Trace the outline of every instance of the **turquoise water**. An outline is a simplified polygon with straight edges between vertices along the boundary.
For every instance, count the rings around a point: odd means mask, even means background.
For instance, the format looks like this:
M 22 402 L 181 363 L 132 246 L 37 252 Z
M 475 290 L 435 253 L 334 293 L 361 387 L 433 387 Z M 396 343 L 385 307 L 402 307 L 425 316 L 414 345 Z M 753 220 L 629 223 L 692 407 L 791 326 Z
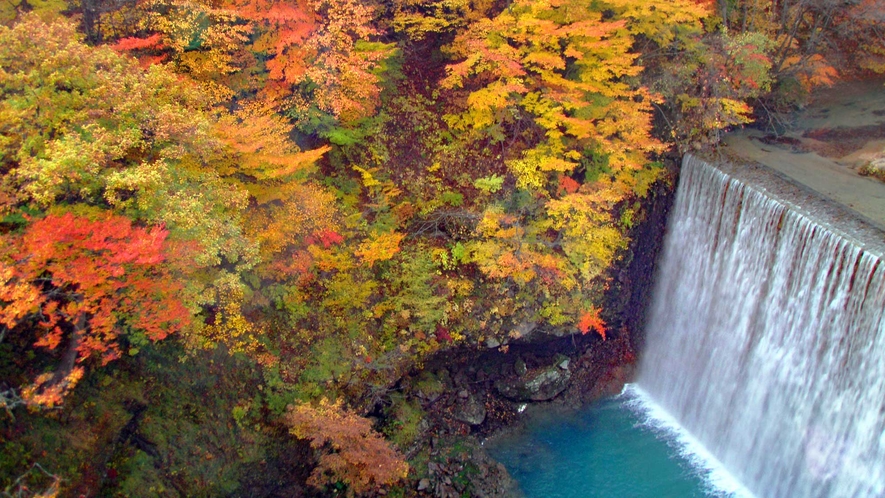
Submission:
M 621 396 L 600 402 L 577 414 L 567 416 L 550 414 L 531 416 L 525 431 L 487 443 L 488 451 L 504 465 L 521 486 L 526 498 L 580 498 L 603 497 L 659 498 L 674 497 L 744 496 L 748 495 L 691 437 L 683 432 L 635 386 L 630 386 Z

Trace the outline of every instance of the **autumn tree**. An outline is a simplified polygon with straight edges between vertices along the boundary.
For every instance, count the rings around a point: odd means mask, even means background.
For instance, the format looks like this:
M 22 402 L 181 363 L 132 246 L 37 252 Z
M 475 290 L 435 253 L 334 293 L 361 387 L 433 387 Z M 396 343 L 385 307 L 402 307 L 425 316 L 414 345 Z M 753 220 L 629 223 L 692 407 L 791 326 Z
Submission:
M 186 332 L 188 343 L 209 347 L 229 339 L 234 350 L 255 346 L 259 332 L 244 317 L 241 308 L 248 293 L 242 276 L 258 263 L 264 239 L 250 230 L 262 222 L 265 209 L 259 209 L 253 224 L 246 214 L 251 199 L 272 212 L 280 203 L 299 202 L 294 196 L 282 197 L 300 188 L 304 202 L 320 205 L 330 199 L 319 189 L 299 186 L 308 178 L 314 161 L 327 152 L 325 148 L 303 152 L 288 139 L 291 127 L 261 102 L 241 101 L 236 112 L 214 107 L 215 97 L 207 96 L 202 88 L 158 65 L 142 70 L 133 60 L 106 47 L 91 48 L 81 43 L 71 25 L 60 22 L 48 24 L 31 17 L 11 28 L 1 28 L 0 60 L 8 76 L 0 93 L 0 115 L 4 116 L 0 146 L 3 172 L 0 212 L 13 215 L 28 206 L 45 210 L 59 204 L 81 204 L 106 209 L 149 224 L 164 224 L 171 242 L 187 262 L 177 270 L 187 275 L 183 296 L 191 312 L 211 318 L 206 326 L 198 323 Z M 278 224 L 277 230 L 299 230 L 298 225 Z
M 121 356 L 122 340 L 131 348 L 162 339 L 190 324 L 191 315 L 180 299 L 181 286 L 175 281 L 166 265 L 166 231 L 158 227 L 147 229 L 136 227 L 126 218 L 105 213 L 91 219 L 67 213 L 63 215 L 50 215 L 31 223 L 20 237 L 6 236 L 7 253 L 0 263 L 0 325 L 9 330 L 24 332 L 29 323 L 39 332 L 33 346 L 51 351 L 63 350 L 54 373 L 40 375 L 23 392 L 23 397 L 32 404 L 49 407 L 61 403 L 62 396 L 71 389 L 83 375 L 83 364 L 92 357 L 103 365 Z
M 882 32 L 885 27 L 882 3 L 872 0 L 850 0 L 842 2 L 827 0 L 795 0 L 751 2 L 742 0 L 737 2 L 717 2 L 717 10 L 725 27 L 732 33 L 740 35 L 754 34 L 766 37 L 771 41 L 771 77 L 775 83 L 769 103 L 781 107 L 790 106 L 803 101 L 812 89 L 833 84 L 838 78 L 866 71 L 882 72 L 885 67 L 882 63 L 885 50 Z
M 518 191 L 488 207 L 477 229 L 477 239 L 467 242 L 468 260 L 519 296 L 519 304 L 509 308 L 515 322 L 544 319 L 556 325 L 576 323 L 579 298 L 617 257 L 618 251 L 625 247 L 624 226 L 619 226 L 617 214 L 620 202 L 643 193 L 656 170 L 647 167 L 649 154 L 662 148 L 651 132 L 652 93 L 638 82 L 642 68 L 633 47 L 638 36 L 672 38 L 680 25 L 697 23 L 697 17 L 668 7 L 661 12 L 645 8 L 638 2 L 612 2 L 591 6 L 579 1 L 541 2 L 516 2 L 495 16 L 475 22 L 458 35 L 447 51 L 459 60 L 449 66 L 442 86 L 463 97 L 463 111 L 445 117 L 453 130 L 482 134 L 497 143 Z M 654 16 L 668 18 L 675 26 L 669 31 L 650 19 Z
M 656 62 L 647 76 L 653 86 L 664 98 L 659 108 L 663 114 L 669 136 L 683 150 L 717 143 L 721 132 L 729 127 L 752 123 L 755 118 L 754 102 L 771 91 L 773 82 L 771 74 L 771 40 L 759 33 L 749 32 L 738 35 L 719 33 L 700 36 L 693 42 L 680 47 L 670 58 Z
M 303 439 L 307 439 L 319 455 L 318 464 L 308 482 L 318 487 L 343 481 L 348 487 L 348 495 L 361 494 L 393 484 L 405 477 L 409 468 L 401 455 L 390 447 L 383 437 L 372 429 L 370 421 L 344 408 L 340 401 L 332 402 L 322 398 L 317 405 L 301 404 L 291 406 L 285 420 L 292 434 Z
M 883 72 L 882 55 L 885 51 L 881 35 L 883 27 L 882 8 L 879 2 L 856 1 L 836 2 L 825 0 L 790 0 L 782 2 L 749 1 L 705 3 L 712 9 L 696 18 L 703 19 L 703 25 L 667 40 L 649 38 L 649 46 L 644 49 L 645 79 L 663 98 L 658 108 L 666 131 L 682 150 L 718 142 L 721 130 L 762 119 L 761 124 L 779 129 L 783 125 L 781 113 L 804 103 L 815 88 L 831 85 L 840 78 L 868 71 Z
M 394 45 L 377 42 L 380 31 L 372 25 L 376 13 L 371 5 L 350 0 L 302 0 L 287 3 L 276 0 L 232 0 L 221 2 L 210 2 L 175 0 L 152 0 L 138 4 L 138 24 L 118 28 L 120 39 L 114 46 L 125 49 L 140 46 L 151 37 L 132 37 L 141 33 L 158 33 L 164 47 L 168 48 L 176 70 L 206 84 L 213 94 L 225 99 L 259 90 L 263 101 L 275 103 L 276 109 L 293 112 L 304 122 L 312 118 L 311 113 L 320 112 L 332 116 L 333 120 L 348 123 L 373 114 L 379 102 L 381 75 L 385 69 L 385 62 L 394 52 Z
M 0 62 L 4 69 L 4 84 L 0 91 L 0 114 L 2 118 L 0 153 L 3 171 L 3 203 L 0 212 L 9 213 L 30 202 L 43 209 L 59 203 L 80 203 L 107 208 L 154 224 L 165 223 L 171 238 L 198 241 L 200 251 L 195 255 L 200 265 L 216 265 L 223 258 L 231 262 L 247 262 L 255 250 L 241 233 L 239 216 L 248 199 L 246 193 L 223 181 L 210 165 L 214 158 L 223 154 L 216 139 L 210 134 L 211 110 L 198 88 L 157 66 L 144 72 L 132 60 L 103 47 L 91 48 L 81 42 L 72 25 L 62 22 L 47 24 L 32 16 L 11 28 L 0 28 Z
M 474 1 L 462 0 L 394 0 L 392 4 L 392 17 L 390 21 L 394 29 L 406 33 L 411 39 L 422 40 L 432 35 L 437 36 L 448 34 L 461 29 L 489 14 L 495 6 L 493 1 L 487 0 Z

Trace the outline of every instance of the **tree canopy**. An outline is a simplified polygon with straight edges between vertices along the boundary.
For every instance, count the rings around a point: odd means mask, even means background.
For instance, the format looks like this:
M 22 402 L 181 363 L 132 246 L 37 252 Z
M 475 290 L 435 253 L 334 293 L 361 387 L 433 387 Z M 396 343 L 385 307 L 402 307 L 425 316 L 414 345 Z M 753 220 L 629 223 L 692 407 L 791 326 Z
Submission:
M 877 0 L 704 1 L 576 0 L 394 0 L 389 2 L 342 0 L 16 0 L 0 5 L 0 404 L 13 421 L 2 433 L 14 458 L 0 459 L 0 487 L 11 486 L 47 459 L 65 472 L 50 488 L 125 495 L 131 489 L 176 490 L 182 495 L 234 494 L 261 461 L 272 461 L 269 436 L 308 440 L 315 468 L 306 474 L 315 487 L 365 494 L 399 483 L 410 467 L 379 431 L 402 445 L 416 433 L 421 409 L 397 393 L 399 381 L 442 351 L 496 349 L 502 353 L 536 329 L 607 345 L 626 337 L 620 273 L 634 255 L 631 243 L 653 185 L 669 181 L 665 162 L 683 151 L 713 146 L 725 130 L 757 121 L 768 123 L 803 104 L 816 87 L 885 71 L 885 7 Z M 145 443 L 121 454 L 103 428 L 123 434 L 127 412 L 136 421 L 143 421 L 167 455 Z M 176 403 L 213 385 L 231 390 L 188 409 Z M 125 479 L 95 477 L 80 460 L 128 469 Z M 158 413 L 173 419 L 191 446 L 182 448 L 166 438 Z M 65 431 L 76 442 L 60 450 L 45 433 Z M 90 433 L 81 440 L 54 421 L 74 421 Z M 95 405 L 110 415 L 91 426 Z M 161 474 L 173 462 L 202 462 Z M 393 420 L 373 427 L 368 412 Z M 213 420 L 213 429 L 194 429 L 203 420 Z

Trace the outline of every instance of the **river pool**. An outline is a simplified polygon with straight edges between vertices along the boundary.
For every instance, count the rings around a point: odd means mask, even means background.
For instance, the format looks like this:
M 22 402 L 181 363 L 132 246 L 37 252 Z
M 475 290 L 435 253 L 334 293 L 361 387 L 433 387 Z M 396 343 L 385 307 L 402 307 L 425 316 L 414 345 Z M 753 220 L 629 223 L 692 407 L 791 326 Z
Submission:
M 695 441 L 637 387 L 629 384 L 621 396 L 601 401 L 579 412 L 569 414 L 544 412 L 528 416 L 524 429 L 486 443 L 489 452 L 502 463 L 519 483 L 526 498 L 583 498 L 598 497 L 665 498 L 670 497 L 751 496 Z

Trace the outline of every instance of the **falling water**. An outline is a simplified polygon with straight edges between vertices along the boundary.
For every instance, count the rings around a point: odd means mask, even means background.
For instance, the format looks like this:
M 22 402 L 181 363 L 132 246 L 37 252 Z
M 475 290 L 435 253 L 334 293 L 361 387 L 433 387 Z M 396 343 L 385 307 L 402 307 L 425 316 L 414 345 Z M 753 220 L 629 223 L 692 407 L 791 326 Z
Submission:
M 767 185 L 745 182 L 690 156 L 685 160 L 648 321 L 646 340 L 638 384 L 758 497 L 885 497 L 885 264 L 878 246 L 831 228 L 839 222 L 806 213 L 788 200 L 773 196 Z

